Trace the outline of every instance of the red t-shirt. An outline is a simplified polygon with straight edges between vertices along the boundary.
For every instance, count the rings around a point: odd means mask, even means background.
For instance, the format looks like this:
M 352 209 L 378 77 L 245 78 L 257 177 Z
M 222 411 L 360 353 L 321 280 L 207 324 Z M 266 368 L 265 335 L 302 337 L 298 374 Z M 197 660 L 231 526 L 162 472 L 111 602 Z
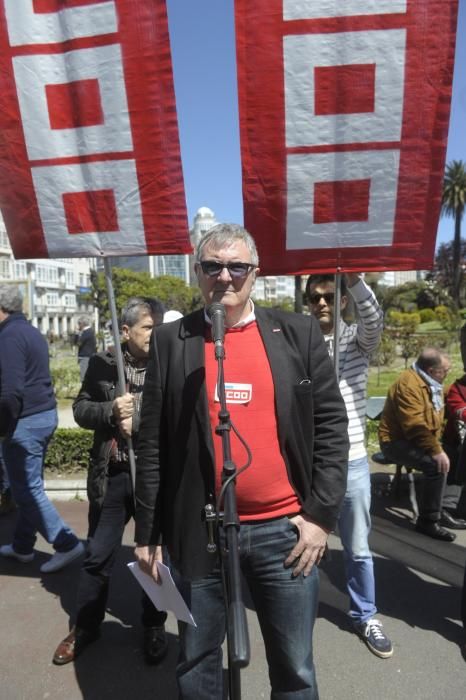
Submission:
M 258 520 L 294 514 L 300 511 L 299 501 L 289 481 L 285 463 L 280 451 L 278 439 L 273 380 L 266 352 L 257 325 L 255 321 L 242 327 L 227 329 L 225 336 L 224 375 L 227 405 L 232 422 L 249 447 L 252 453 L 252 463 L 237 479 L 237 504 L 240 520 Z M 213 431 L 217 424 L 220 405 L 216 392 L 217 366 L 209 328 L 206 339 L 206 383 L 210 418 L 214 441 L 216 468 L 216 492 L 220 491 L 223 463 L 222 438 Z M 246 451 L 232 430 L 230 436 L 232 458 L 238 470 L 246 463 L 247 457 Z

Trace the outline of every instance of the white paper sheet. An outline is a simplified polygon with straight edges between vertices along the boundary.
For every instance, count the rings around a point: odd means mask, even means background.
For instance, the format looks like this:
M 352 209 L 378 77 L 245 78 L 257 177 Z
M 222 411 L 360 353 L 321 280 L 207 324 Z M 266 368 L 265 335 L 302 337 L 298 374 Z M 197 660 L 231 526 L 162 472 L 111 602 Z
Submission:
M 177 588 L 174 582 L 168 567 L 161 562 L 157 562 L 157 567 L 159 572 L 161 583 L 157 583 L 148 575 L 141 570 L 137 562 L 129 562 L 128 567 L 157 609 L 166 611 L 169 610 L 173 612 L 178 620 L 197 626 L 185 602 Z

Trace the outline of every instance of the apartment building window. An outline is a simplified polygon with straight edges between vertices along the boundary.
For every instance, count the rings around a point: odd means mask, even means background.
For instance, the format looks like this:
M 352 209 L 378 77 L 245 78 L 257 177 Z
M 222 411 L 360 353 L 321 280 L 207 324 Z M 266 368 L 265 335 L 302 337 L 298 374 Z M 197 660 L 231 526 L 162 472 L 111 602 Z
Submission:
M 36 280 L 45 284 L 50 283 L 58 283 L 58 271 L 56 267 L 50 267 L 42 265 L 36 265 Z
M 27 275 L 27 270 L 26 263 L 21 261 L 19 262 L 15 262 L 14 265 L 14 270 L 15 278 L 18 279 L 26 279 Z
M 9 249 L 10 247 L 8 236 L 7 235 L 5 230 L 0 229 L 0 247 Z
M 0 258 L 0 278 L 5 279 L 10 279 L 11 277 L 11 264 L 9 259 L 7 258 Z
M 66 270 L 66 285 L 69 286 L 74 286 L 75 282 L 74 270 Z
M 66 307 L 75 307 L 76 305 L 76 296 L 73 294 L 65 294 L 64 297 L 64 303 Z
M 58 293 L 47 293 L 47 305 L 50 306 L 58 306 L 59 304 L 59 297 Z

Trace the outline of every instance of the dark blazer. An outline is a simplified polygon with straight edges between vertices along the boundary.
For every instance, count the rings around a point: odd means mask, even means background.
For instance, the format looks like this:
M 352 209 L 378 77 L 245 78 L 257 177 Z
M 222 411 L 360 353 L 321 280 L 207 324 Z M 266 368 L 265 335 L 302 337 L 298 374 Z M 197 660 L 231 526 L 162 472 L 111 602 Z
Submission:
M 90 357 L 97 352 L 95 331 L 90 327 L 84 329 L 80 334 L 78 338 L 78 357 Z
M 189 579 L 205 576 L 215 564 L 215 557 L 207 552 L 207 529 L 201 518 L 204 506 L 215 501 L 215 461 L 205 382 L 205 328 L 204 311 L 200 310 L 175 322 L 161 326 L 153 336 L 144 389 L 137 455 L 136 496 L 136 542 L 140 545 L 162 542 L 168 546 L 173 564 Z M 328 530 L 334 529 L 346 486 L 348 441 L 346 409 L 340 394 L 334 371 L 317 321 L 310 317 L 256 307 L 256 318 L 269 360 L 274 383 L 279 443 L 287 468 L 289 479 L 299 498 L 303 511 Z
M 118 430 L 113 419 L 113 402 L 117 394 L 118 375 L 116 361 L 113 353 L 107 351 L 93 355 L 90 359 L 88 368 L 78 395 L 73 403 L 73 413 L 75 421 L 80 427 L 94 431 L 93 444 L 90 454 L 87 484 L 87 493 L 90 504 L 101 507 L 106 493 L 109 460 L 112 441 L 118 434 Z

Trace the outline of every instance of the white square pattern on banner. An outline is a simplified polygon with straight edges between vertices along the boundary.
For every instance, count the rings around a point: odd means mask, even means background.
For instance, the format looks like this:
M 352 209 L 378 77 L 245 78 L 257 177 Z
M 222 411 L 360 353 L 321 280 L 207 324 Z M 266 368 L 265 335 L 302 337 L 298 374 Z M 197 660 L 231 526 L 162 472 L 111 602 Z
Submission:
M 56 251 L 63 250 L 63 240 L 66 239 L 70 257 L 89 256 L 94 243 L 94 254 L 99 255 L 102 249 L 111 248 L 113 244 L 112 237 L 118 233 L 118 246 L 122 254 L 136 254 L 146 247 L 136 169 L 134 160 L 119 160 L 117 161 L 93 162 L 85 164 L 33 167 L 32 174 L 47 246 L 51 258 L 57 255 Z M 69 234 L 63 199 L 63 194 L 93 191 L 112 190 L 114 194 L 119 232 Z
M 287 187 L 288 191 L 287 236 L 286 248 L 290 250 L 322 248 L 335 248 L 390 245 L 393 240 L 394 221 L 400 156 L 399 149 L 309 154 L 291 154 L 287 156 Z M 368 221 L 347 222 L 314 223 L 314 185 L 318 182 L 346 180 L 358 180 L 370 179 Z
M 133 147 L 121 55 L 119 44 L 71 51 L 63 54 L 51 54 L 14 57 L 13 64 L 28 156 L 30 160 L 50 159 L 101 153 L 131 151 Z M 98 80 L 101 107 L 104 119 L 102 124 L 64 129 L 51 129 L 45 86 L 62 84 L 92 79 Z
M 312 19 L 353 15 L 370 15 L 396 13 L 406 13 L 406 0 L 345 0 L 343 3 L 342 0 L 283 0 L 283 16 L 285 20 Z
M 292 147 L 337 144 L 400 141 L 402 127 L 406 31 L 402 29 L 330 34 L 289 35 L 284 37 L 286 147 Z M 354 65 L 375 63 L 374 112 L 335 114 L 314 114 L 315 96 L 314 71 L 319 67 Z
M 34 11 L 33 0 L 4 0 L 10 44 L 13 46 L 58 43 L 62 41 L 86 37 L 90 37 L 117 32 L 118 28 L 117 23 L 116 11 L 114 2 L 104 2 L 91 5 L 66 8 L 57 12 L 39 13 Z

